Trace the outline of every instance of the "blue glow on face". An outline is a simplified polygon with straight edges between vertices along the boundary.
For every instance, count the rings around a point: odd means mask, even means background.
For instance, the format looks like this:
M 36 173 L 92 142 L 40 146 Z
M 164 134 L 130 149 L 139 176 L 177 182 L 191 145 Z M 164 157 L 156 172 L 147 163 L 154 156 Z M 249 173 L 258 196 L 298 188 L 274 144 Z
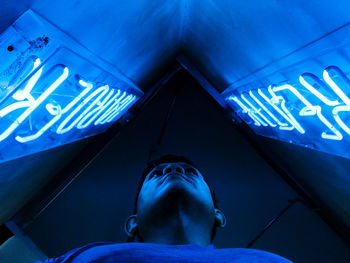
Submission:
M 138 99 L 142 95 L 141 91 L 102 69 L 93 63 L 61 45 L 52 44 L 39 50 L 32 49 L 25 43 L 17 46 L 18 56 L 9 53 L 4 59 L 6 63 L 0 64 L 0 162 L 2 162 L 65 144 L 95 135 L 103 132 L 122 116 Z M 2 34 L 10 34 L 13 38 L 23 39 L 18 33 L 10 28 Z M 25 14 L 24 18 L 18 19 L 25 24 L 25 20 L 31 19 L 32 15 Z M 13 68 L 17 68 L 15 73 Z M 34 34 L 33 38 L 37 38 Z

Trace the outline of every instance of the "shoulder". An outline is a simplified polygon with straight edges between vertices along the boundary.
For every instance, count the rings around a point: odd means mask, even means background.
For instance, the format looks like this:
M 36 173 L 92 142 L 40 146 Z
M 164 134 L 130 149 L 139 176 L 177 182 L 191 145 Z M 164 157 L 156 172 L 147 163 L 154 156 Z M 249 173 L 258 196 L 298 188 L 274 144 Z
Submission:
M 110 245 L 115 243 L 105 242 L 94 242 L 96 243 L 91 243 L 81 247 L 71 250 L 68 252 L 56 258 L 51 258 L 46 260 L 44 263 L 66 263 L 71 262 L 77 257 L 83 253 L 97 247 L 102 247 Z
M 223 256 L 231 257 L 238 261 L 239 262 L 246 262 L 277 263 L 290 263 L 292 262 L 276 254 L 257 249 L 237 248 L 229 248 L 227 249 L 216 249 L 217 252 L 220 251 L 219 254 Z
M 146 250 L 149 250 L 149 246 L 152 244 L 142 243 L 123 243 L 101 242 L 97 242 L 95 243 L 91 243 L 87 245 L 72 250 L 66 253 L 59 257 L 55 258 L 47 259 L 44 263 L 72 263 L 77 261 L 82 262 L 94 262 L 94 260 L 100 261 L 107 258 L 124 258 L 128 256 L 137 254 L 141 253 Z
M 289 263 L 291 262 L 275 254 L 259 250 L 253 249 L 230 248 L 226 249 L 216 249 L 213 245 L 206 248 L 195 245 L 165 245 L 146 243 L 114 243 L 101 242 L 97 243 L 92 243 L 69 252 L 56 259 L 50 259 L 44 263 L 64 263 L 87 262 L 110 262 L 114 261 L 123 262 L 156 262 L 153 260 L 157 259 L 157 262 L 193 262 L 194 257 L 197 262 L 231 262 L 248 263 L 252 262 L 267 263 Z

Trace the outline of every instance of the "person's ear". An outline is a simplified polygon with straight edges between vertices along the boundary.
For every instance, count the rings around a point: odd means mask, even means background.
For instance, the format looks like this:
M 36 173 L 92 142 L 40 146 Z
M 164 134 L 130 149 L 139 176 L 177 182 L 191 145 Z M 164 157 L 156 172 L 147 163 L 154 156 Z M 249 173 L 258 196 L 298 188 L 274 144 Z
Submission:
M 215 209 L 215 223 L 217 227 L 221 228 L 225 227 L 226 223 L 226 219 L 225 216 L 221 210 L 217 209 Z
M 129 237 L 133 237 L 135 234 L 138 226 L 137 223 L 137 215 L 132 215 L 128 217 L 125 223 L 125 227 L 124 228 L 126 233 Z

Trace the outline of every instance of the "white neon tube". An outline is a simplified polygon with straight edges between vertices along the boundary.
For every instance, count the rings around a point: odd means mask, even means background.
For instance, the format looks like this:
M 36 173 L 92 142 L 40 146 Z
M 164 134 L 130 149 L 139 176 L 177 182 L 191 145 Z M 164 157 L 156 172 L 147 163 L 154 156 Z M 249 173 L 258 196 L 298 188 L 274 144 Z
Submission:
M 241 98 L 256 112 L 262 117 L 265 122 L 267 122 L 268 125 L 264 125 L 266 126 L 270 125 L 272 127 L 276 127 L 277 125 L 271 122 L 266 116 L 261 113 L 261 109 L 257 109 L 243 94 L 241 94 Z
M 61 76 L 46 89 L 41 95 L 38 99 L 31 103 L 31 104 L 26 111 L 22 114 L 0 135 L 0 141 L 2 141 L 8 137 L 28 116 L 49 96 L 68 76 L 69 75 L 69 71 L 67 67 L 65 67 Z
M 118 89 L 116 94 L 111 98 L 110 98 L 113 94 L 114 93 L 114 89 L 112 89 L 108 95 L 106 97 L 100 104 L 100 105 L 93 110 L 86 114 L 79 122 L 76 126 L 78 129 L 82 129 L 88 127 L 110 104 L 120 95 L 121 91 Z M 88 121 L 86 120 L 89 118 L 90 118 Z
M 262 109 L 280 126 L 288 126 L 288 124 L 284 123 L 281 122 L 271 111 L 267 109 L 263 103 L 254 95 L 252 91 L 249 91 L 249 95 L 253 98 Z M 276 126 L 275 124 L 274 128 Z
M 97 89 L 86 98 L 72 111 L 68 117 L 66 117 L 58 127 L 56 133 L 61 134 L 65 133 L 72 129 L 81 119 L 91 107 L 97 103 L 97 101 L 109 91 L 109 87 L 110 86 L 107 85 L 100 87 Z M 99 94 L 100 93 L 101 93 L 95 101 L 82 113 L 67 127 L 65 127 L 69 121 L 73 118 L 74 114 L 75 116 L 79 110 L 94 97 Z
M 114 109 L 126 95 L 127 93 L 124 91 L 120 97 L 115 99 L 115 102 L 99 117 L 94 123 L 94 125 L 100 125 L 106 123 L 108 118 L 113 111 Z
M 338 106 L 333 109 L 332 113 L 334 118 L 339 125 L 346 133 L 350 135 L 350 129 L 341 119 L 339 115 L 339 112 L 349 112 L 350 110 L 350 106 L 346 105 L 342 106 Z
M 330 100 L 327 98 L 310 84 L 304 79 L 303 75 L 302 74 L 299 78 L 299 82 L 314 95 L 324 103 L 327 105 L 331 106 L 335 106 L 340 104 L 337 100 L 335 101 Z
M 67 112 L 92 89 L 93 85 L 90 83 L 86 82 L 82 80 L 79 80 L 79 84 L 86 88 L 76 97 L 62 110 L 61 109 L 60 105 L 58 105 L 57 110 L 56 112 L 52 111 L 49 110 L 49 104 L 46 105 L 46 109 L 48 110 L 51 115 L 55 115 L 55 116 L 50 122 L 45 125 L 36 133 L 32 135 L 23 137 L 19 136 L 16 136 L 16 140 L 22 143 L 23 143 L 34 140 L 38 138 L 45 132 L 54 124 L 61 118 L 61 116 Z
M 250 118 L 254 121 L 254 125 L 258 126 L 262 126 L 261 121 L 256 115 L 252 113 L 250 109 L 246 106 L 235 96 L 231 97 L 229 97 L 229 100 L 233 100 L 234 101 L 242 108 L 244 113 L 247 113 Z
M 131 94 L 123 101 L 123 102 L 118 108 L 115 112 L 115 113 L 110 116 L 107 120 L 107 122 L 111 122 L 114 121 L 115 118 L 131 103 L 136 99 L 136 96 L 135 96 Z
M 17 90 L 12 96 L 15 100 L 17 100 L 21 101 L 25 99 L 27 99 L 34 102 L 34 98 L 32 97 L 30 93 L 32 89 L 36 84 L 42 73 L 43 69 L 43 67 L 41 67 L 28 81 L 26 85 L 23 90 L 21 89 Z M 34 63 L 32 70 L 29 72 L 27 76 L 33 72 L 40 64 L 41 62 L 39 58 L 37 58 Z
M 286 114 L 273 103 L 271 102 L 272 98 L 271 100 L 259 89 L 258 88 L 258 92 L 261 97 L 270 105 L 286 120 L 293 126 L 280 126 L 279 129 L 284 130 L 293 130 L 295 127 L 294 123 L 292 122 Z
M 332 89 L 342 100 L 345 104 L 350 105 L 350 100 L 345 94 L 333 80 L 329 75 L 329 72 L 326 70 L 324 70 L 323 73 L 323 77 L 325 81 Z

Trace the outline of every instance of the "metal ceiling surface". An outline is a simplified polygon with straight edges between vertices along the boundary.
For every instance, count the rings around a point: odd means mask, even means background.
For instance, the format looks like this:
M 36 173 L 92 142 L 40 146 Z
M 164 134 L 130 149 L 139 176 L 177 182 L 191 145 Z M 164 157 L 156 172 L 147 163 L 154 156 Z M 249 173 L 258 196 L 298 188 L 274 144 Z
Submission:
M 219 1 L 210 0 L 206 1 L 193 0 L 188 2 L 186 26 L 186 33 L 183 39 L 183 48 L 185 53 L 208 79 L 213 82 L 216 87 L 222 90 L 237 81 L 272 63 L 345 24 L 350 22 L 350 17 L 348 13 L 348 0 L 338 0 L 331 3 L 322 1 L 279 1 L 275 0 L 271 1 L 254 0 L 240 1 L 223 0 Z
M 17 2 L 6 0 L 1 0 L 0 11 L 0 31 L 4 30 L 10 25 L 26 10 L 30 8 L 64 31 L 92 52 L 121 71 L 125 76 L 136 83 L 145 91 L 171 66 L 178 52 L 183 52 L 215 87 L 221 91 L 243 78 L 295 51 L 330 32 L 350 22 L 349 7 L 348 1 L 338 0 L 330 3 L 322 1 L 268 1 L 192 0 L 166 1 L 156 0 L 152 1 L 144 0 L 124 1 L 120 0 L 50 1 L 38 0 Z M 317 167 L 318 155 L 311 151 L 299 148 L 292 150 L 287 147 L 277 147 L 274 141 L 268 141 L 266 145 L 274 148 L 274 154 L 283 156 L 285 165 L 289 165 L 291 172 L 300 175 L 298 179 L 316 194 L 321 201 L 335 207 L 334 212 L 350 228 L 350 208 L 345 204 L 350 204 L 350 181 L 348 173 L 349 159 L 323 157 L 323 168 Z M 0 221 L 6 220 L 17 211 L 39 189 L 44 185 L 43 178 L 52 172 L 52 168 L 60 165 L 55 158 L 65 156 L 69 149 L 63 149 L 61 153 L 51 155 L 52 167 L 32 177 L 27 185 L 22 180 L 29 172 L 40 168 L 41 157 L 26 160 L 22 164 L 22 170 L 15 173 L 17 179 L 13 180 L 8 175 L 12 173 L 10 167 L 1 174 L 1 184 L 6 183 L 6 191 L 2 191 L 2 200 L 14 193 L 22 193 L 6 204 L 6 211 L 0 214 Z M 304 155 L 303 163 L 294 168 L 292 155 Z M 337 195 L 329 196 L 329 184 Z M 308 163 L 314 163 L 314 170 L 307 169 Z M 10 165 L 19 166 L 18 161 Z M 331 177 L 336 169 L 336 176 Z
M 348 2 L 344 0 L 339 0 L 327 5 L 315 0 L 306 2 L 300 1 L 287 2 L 273 1 L 232 1 L 228 0 L 214 1 L 189 0 L 169 1 L 156 1 L 136 0 L 127 2 L 106 0 L 96 1 L 87 0 L 83 1 L 47 1 L 37 0 L 17 2 L 2 0 L 0 31 L 5 29 L 29 7 L 67 33 L 94 53 L 115 66 L 128 77 L 144 88 L 159 77 L 159 73 L 163 72 L 174 58 L 180 48 L 216 87 L 221 90 L 238 80 L 281 58 L 349 22 L 350 18 L 347 12 Z
M 181 32 L 181 1 L 162 0 L 150 1 L 145 0 L 129 1 L 118 0 L 114 1 L 107 0 L 97 1 L 89 0 L 81 1 L 77 0 L 73 1 L 68 0 L 60 1 L 39 1 L 32 2 L 31 8 L 71 36 L 95 54 L 113 65 L 143 89 L 145 89 L 159 77 L 174 59 L 176 54 Z

